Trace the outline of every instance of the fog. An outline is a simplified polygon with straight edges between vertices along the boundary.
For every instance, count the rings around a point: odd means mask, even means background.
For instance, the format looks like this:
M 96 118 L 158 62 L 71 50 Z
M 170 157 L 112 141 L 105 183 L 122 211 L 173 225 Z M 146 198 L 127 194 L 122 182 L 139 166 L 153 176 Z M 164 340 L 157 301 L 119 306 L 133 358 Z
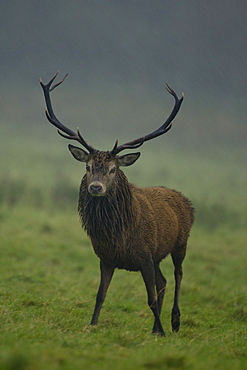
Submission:
M 54 1 L 3 0 L 0 5 L 1 81 L 0 120 L 2 125 L 26 125 L 48 129 L 44 116 L 44 101 L 39 84 L 40 76 L 45 83 L 60 69 L 60 77 L 69 72 L 66 82 L 52 93 L 55 112 L 64 123 L 74 129 L 78 126 L 83 134 L 94 144 L 102 134 L 113 143 L 117 136 L 120 140 L 130 139 L 147 133 L 158 127 L 167 117 L 173 106 L 173 98 L 165 91 L 165 82 L 169 83 L 179 95 L 185 93 L 184 103 L 174 126 L 171 140 L 189 147 L 192 141 L 200 145 L 245 145 L 247 134 L 245 119 L 246 114 L 247 56 L 246 47 L 247 35 L 246 16 L 247 4 L 242 0 L 232 0 L 200 2 L 195 0 L 181 1 L 114 0 Z

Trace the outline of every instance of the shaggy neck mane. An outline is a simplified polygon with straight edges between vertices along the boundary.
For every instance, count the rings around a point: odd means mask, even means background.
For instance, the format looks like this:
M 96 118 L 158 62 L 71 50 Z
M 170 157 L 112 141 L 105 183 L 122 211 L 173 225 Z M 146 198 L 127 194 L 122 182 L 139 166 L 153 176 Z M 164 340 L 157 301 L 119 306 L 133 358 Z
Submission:
M 86 174 L 83 178 L 81 183 L 78 207 L 79 214 L 81 219 L 82 225 L 92 240 L 98 241 L 101 243 L 105 243 L 122 244 L 127 230 L 129 226 L 133 225 L 133 211 L 132 196 L 129 183 L 123 172 L 119 170 L 115 181 L 112 185 L 107 194 L 103 196 L 95 197 L 89 194 L 87 188 L 88 187 L 86 179 Z

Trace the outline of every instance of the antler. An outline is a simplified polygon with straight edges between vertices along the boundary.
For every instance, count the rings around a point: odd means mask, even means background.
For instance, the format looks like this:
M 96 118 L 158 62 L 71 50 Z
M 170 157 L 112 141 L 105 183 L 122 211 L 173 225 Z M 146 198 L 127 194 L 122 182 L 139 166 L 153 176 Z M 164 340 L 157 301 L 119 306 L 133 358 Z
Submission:
M 53 111 L 51 102 L 50 93 L 53 90 L 58 86 L 64 81 L 68 74 L 65 75 L 62 80 L 55 84 L 56 85 L 51 86 L 58 74 L 58 71 L 53 78 L 45 85 L 40 78 L 40 83 L 42 87 L 44 94 L 46 105 L 46 109 L 45 113 L 47 118 L 51 124 L 58 128 L 58 133 L 65 138 L 78 141 L 81 144 L 91 153 L 95 152 L 97 150 L 84 140 L 80 133 L 78 127 L 76 133 L 65 126 L 58 120 Z M 150 140 L 163 134 L 170 130 L 172 126 L 172 122 L 178 113 L 184 97 L 184 95 L 179 99 L 174 90 L 166 83 L 167 90 L 175 99 L 175 104 L 173 109 L 171 113 L 163 125 L 156 130 L 151 133 L 147 135 L 118 146 L 118 140 L 116 140 L 114 147 L 111 152 L 111 154 L 116 155 L 120 152 L 125 149 L 135 149 L 141 146 L 146 141 Z M 65 134 L 61 133 L 62 130 Z
M 94 152 L 96 149 L 86 142 L 81 135 L 78 128 L 77 129 L 77 133 L 76 133 L 65 126 L 58 120 L 53 111 L 50 95 L 50 92 L 56 88 L 58 86 L 64 81 L 68 74 L 65 75 L 62 80 L 55 84 L 56 85 L 51 86 L 58 74 L 58 71 L 53 78 L 45 85 L 40 78 L 40 83 L 42 87 L 44 94 L 46 105 L 46 109 L 45 113 L 47 118 L 51 124 L 58 128 L 58 133 L 62 136 L 67 139 L 75 140 L 82 144 L 90 153 Z M 65 135 L 59 131 L 62 131 L 67 134 Z
M 175 100 L 175 104 L 173 109 L 171 113 L 163 125 L 159 128 L 153 132 L 147 135 L 126 143 L 119 146 L 118 145 L 118 139 L 116 142 L 113 149 L 112 149 L 111 153 L 115 155 L 125 149 L 134 149 L 139 147 L 146 141 L 150 140 L 163 134 L 170 130 L 172 126 L 172 122 L 179 110 L 183 100 L 184 96 L 184 94 L 181 95 L 183 96 L 179 99 L 174 90 L 167 84 L 166 83 L 167 89 L 167 90 L 170 94 L 174 96 Z

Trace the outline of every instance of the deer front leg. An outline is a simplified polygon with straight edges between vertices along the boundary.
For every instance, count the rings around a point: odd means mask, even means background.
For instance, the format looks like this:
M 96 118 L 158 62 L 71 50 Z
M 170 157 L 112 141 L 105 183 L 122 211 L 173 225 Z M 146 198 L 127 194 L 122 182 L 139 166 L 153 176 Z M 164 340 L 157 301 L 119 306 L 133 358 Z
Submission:
M 105 264 L 104 262 L 100 261 L 100 265 L 101 277 L 100 283 L 98 291 L 96 298 L 96 302 L 94 312 L 91 321 L 90 325 L 97 325 L 98 321 L 99 314 L 105 299 L 107 291 L 111 281 L 114 272 L 114 268 Z
M 141 271 L 144 282 L 146 287 L 148 298 L 148 304 L 154 315 L 155 319 L 154 327 L 153 328 L 152 333 L 157 334 L 161 334 L 159 335 L 165 336 L 165 333 L 162 326 L 160 319 L 160 314 L 158 304 L 156 297 L 155 288 L 155 271 L 154 264 L 152 260 L 150 260 L 146 265 L 142 267 Z
M 161 315 L 162 306 L 165 293 L 166 285 L 167 282 L 160 269 L 159 264 L 160 263 L 154 263 L 155 275 L 155 282 L 157 295 L 157 299 L 158 305 L 159 315 Z M 157 330 L 158 329 L 156 320 L 155 320 L 153 328 L 153 332 L 156 332 Z

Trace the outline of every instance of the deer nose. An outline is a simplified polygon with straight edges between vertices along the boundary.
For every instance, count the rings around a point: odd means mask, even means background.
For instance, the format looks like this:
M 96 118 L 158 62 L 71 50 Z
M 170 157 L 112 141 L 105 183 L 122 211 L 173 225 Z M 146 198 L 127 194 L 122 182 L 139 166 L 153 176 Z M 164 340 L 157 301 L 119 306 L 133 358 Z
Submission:
M 102 192 L 103 187 L 102 186 L 100 183 L 94 183 L 90 185 L 89 188 L 89 192 L 93 195 L 100 195 Z
M 100 192 L 102 188 L 102 186 L 100 185 L 91 185 L 90 188 L 91 191 L 94 192 Z

